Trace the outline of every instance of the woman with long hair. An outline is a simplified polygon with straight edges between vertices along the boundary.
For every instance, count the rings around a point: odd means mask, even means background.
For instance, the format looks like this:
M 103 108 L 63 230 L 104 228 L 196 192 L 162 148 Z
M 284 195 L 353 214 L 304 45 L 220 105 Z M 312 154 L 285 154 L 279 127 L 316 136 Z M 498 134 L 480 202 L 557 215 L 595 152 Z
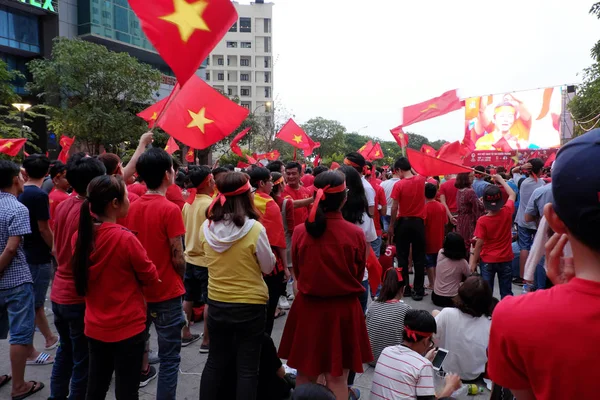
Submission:
M 214 400 L 222 398 L 222 391 L 229 385 L 236 385 L 236 398 L 254 400 L 257 394 L 259 361 L 266 320 L 266 307 L 269 296 L 267 286 L 263 279 L 263 274 L 270 274 L 274 267 L 275 259 L 265 229 L 259 221 L 260 216 L 254 205 L 248 175 L 240 172 L 232 172 L 218 176 L 216 183 L 219 193 L 207 210 L 207 218 L 200 231 L 200 241 L 209 273 L 208 300 L 209 307 L 207 324 L 211 340 L 209 354 L 201 379 L 200 396 L 203 400 Z M 231 383 L 231 367 L 235 362 L 235 380 Z
M 363 363 L 373 361 L 363 312 L 358 298 L 365 290 L 361 283 L 366 265 L 367 245 L 363 231 L 354 224 L 344 220 L 341 211 L 347 196 L 345 176 L 338 172 L 325 172 L 315 177 L 315 200 L 306 222 L 295 229 L 292 242 L 292 256 L 294 275 L 297 281 L 298 292 L 288 317 L 279 349 L 279 356 L 288 360 L 288 365 L 298 370 L 297 386 L 316 381 L 320 374 L 324 374 L 327 386 L 332 390 L 338 399 L 348 399 L 347 379 L 349 370 L 363 372 Z
M 464 241 L 461 235 L 455 232 L 451 232 L 446 235 L 442 248 L 439 252 L 437 257 L 436 278 L 432 295 L 432 302 L 439 307 L 454 307 L 454 298 L 458 293 L 460 285 L 471 273 L 468 263 L 465 259 L 466 251 L 464 245 Z
M 370 304 L 366 314 L 366 320 L 367 328 L 374 357 L 374 361 L 370 364 L 374 367 L 384 348 L 401 344 L 403 339 L 404 323 L 404 318 L 407 312 L 411 307 L 402 301 L 405 285 L 402 275 L 401 270 L 396 268 L 390 268 L 385 273 L 380 293 L 376 300 Z
M 472 189 L 473 177 L 473 173 L 461 173 L 457 175 L 455 186 L 458 189 L 457 194 L 457 232 L 463 237 L 467 254 L 470 252 L 471 241 L 474 233 L 477 220 L 484 213 L 484 209 L 482 201 L 478 199 L 474 190 Z
M 88 338 L 89 348 L 89 375 L 86 399 L 105 399 L 114 372 L 116 376 L 115 385 L 115 395 L 117 399 L 138 399 L 139 379 L 145 345 L 146 329 L 146 305 L 141 286 L 159 283 L 156 267 L 148 257 L 144 248 L 134 234 L 117 223 L 117 219 L 126 217 L 129 207 L 126 186 L 120 176 L 103 175 L 95 178 L 88 185 L 86 198 L 81 206 L 78 232 L 73 236 L 76 241 L 72 265 L 77 294 L 85 297 L 85 334 Z

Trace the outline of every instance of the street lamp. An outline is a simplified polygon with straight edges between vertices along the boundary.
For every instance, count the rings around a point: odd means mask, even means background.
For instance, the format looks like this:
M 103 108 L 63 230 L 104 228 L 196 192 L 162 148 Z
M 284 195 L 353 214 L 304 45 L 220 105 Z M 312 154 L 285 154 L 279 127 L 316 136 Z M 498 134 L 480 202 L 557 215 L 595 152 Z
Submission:
M 23 103 L 13 103 L 12 106 L 16 108 L 20 113 L 21 121 L 21 138 L 25 137 L 24 136 L 24 114 L 31 106 L 31 104 Z M 23 153 L 25 147 L 23 145 Z

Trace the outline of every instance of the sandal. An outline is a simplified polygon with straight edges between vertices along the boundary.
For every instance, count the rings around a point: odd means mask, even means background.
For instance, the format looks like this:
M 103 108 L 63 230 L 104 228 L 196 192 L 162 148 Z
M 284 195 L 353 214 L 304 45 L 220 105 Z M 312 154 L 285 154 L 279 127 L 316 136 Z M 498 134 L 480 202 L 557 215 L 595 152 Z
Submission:
M 280 311 L 276 316 L 275 314 L 274 319 L 278 319 L 278 318 L 286 315 L 288 313 L 284 310 L 280 310 Z
M 60 344 L 60 336 L 57 336 L 57 339 L 55 343 L 48 347 L 45 347 L 44 349 L 45 351 L 49 351 L 57 348 Z
M 35 360 L 28 360 L 26 361 L 26 365 L 46 365 L 53 364 L 55 359 L 51 359 L 52 355 L 42 352 L 41 352 Z
M 12 396 L 12 400 L 22 400 L 40 391 L 44 388 L 44 384 L 40 382 L 30 381 L 32 385 L 31 389 L 27 392 L 23 394 L 15 396 Z
M 0 378 L 5 378 L 1 381 L 0 382 L 0 388 L 7 384 L 7 383 L 11 381 L 12 377 L 9 375 L 4 374 L 6 375 L 1 375 Z

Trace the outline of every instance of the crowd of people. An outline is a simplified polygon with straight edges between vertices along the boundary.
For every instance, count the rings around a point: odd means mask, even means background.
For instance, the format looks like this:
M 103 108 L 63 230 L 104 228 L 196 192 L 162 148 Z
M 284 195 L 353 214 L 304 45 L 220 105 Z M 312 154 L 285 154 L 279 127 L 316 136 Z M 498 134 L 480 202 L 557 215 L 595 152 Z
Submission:
M 474 172 L 442 177 L 419 176 L 406 157 L 400 157 L 389 171 L 374 166 L 358 153 L 346 154 L 342 167 L 332 170 L 320 165 L 311 170 L 294 161 L 252 165 L 242 172 L 230 166 L 214 167 L 192 165 L 182 168 L 166 151 L 152 146 L 152 133 L 144 134 L 135 153 L 124 167 L 117 154 L 72 153 L 66 165 L 38 153 L 25 158 L 22 165 L 0 160 L 0 338 L 9 338 L 11 375 L 0 376 L 0 387 L 12 382 L 11 399 L 22 400 L 43 389 L 45 383 L 25 380 L 25 365 L 52 365 L 50 399 L 105 399 L 113 376 L 116 399 L 139 399 L 139 389 L 157 378 L 156 399 L 176 399 L 181 348 L 199 342 L 199 353 L 208 353 L 199 388 L 200 399 L 360 399 L 354 380 L 365 364 L 375 367 L 370 399 L 447 399 L 465 383 L 491 378 L 496 398 L 538 399 L 595 398 L 595 352 L 586 347 L 599 333 L 597 301 L 600 290 L 600 238 L 595 232 L 600 223 L 600 130 L 594 130 L 564 145 L 550 171 L 537 157 L 511 170 L 478 165 Z M 278 348 L 271 337 L 275 319 L 285 315 L 293 299 Z M 418 304 L 428 296 L 440 310 L 417 310 L 402 301 L 409 296 Z M 56 335 L 45 316 L 44 304 L 49 287 Z M 440 369 L 432 365 L 439 347 L 449 352 Z M 45 339 L 42 352 L 32 346 L 36 326 Z M 152 324 L 157 337 L 158 354 L 149 349 Z M 525 296 L 513 297 L 512 284 L 522 285 Z M 194 333 L 189 326 L 204 319 L 202 334 Z M 497 274 L 500 299 L 492 297 Z M 282 358 L 295 373 L 286 373 Z

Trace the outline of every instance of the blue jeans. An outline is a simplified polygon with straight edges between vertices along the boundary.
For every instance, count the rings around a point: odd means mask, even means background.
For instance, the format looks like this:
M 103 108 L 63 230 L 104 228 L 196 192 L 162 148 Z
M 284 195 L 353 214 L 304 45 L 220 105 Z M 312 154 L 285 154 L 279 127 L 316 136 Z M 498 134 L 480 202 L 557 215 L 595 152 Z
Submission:
M 35 307 L 36 309 L 40 308 L 44 306 L 45 300 L 49 285 L 52 273 L 52 266 L 51 262 L 46 264 L 29 264 L 30 273 L 31 273 L 33 281 Z
M 493 263 L 486 263 L 482 262 L 481 264 L 482 278 L 488 282 L 493 291 L 495 274 L 498 273 L 499 286 L 501 298 L 503 298 L 509 295 L 513 295 L 512 290 L 512 262 Z
M 54 315 L 54 321 L 57 331 L 60 336 L 60 344 L 57 350 L 51 378 L 51 393 L 50 400 L 58 399 L 81 400 L 85 399 L 88 380 L 89 354 L 87 338 L 84 333 L 84 324 L 85 304 L 62 305 L 52 302 L 52 307 Z
M 366 313 L 368 303 L 369 289 L 369 283 L 368 279 L 363 281 L 362 280 L 362 285 L 365 289 L 365 292 L 364 292 L 359 295 L 359 300 L 364 314 L 365 313 Z
M 382 215 L 383 232 L 387 232 L 391 221 L 391 215 L 384 215 L 383 217 Z
M 10 338 L 9 343 L 12 345 L 30 345 L 33 341 L 35 322 L 35 314 L 33 296 L 33 284 L 29 283 L 24 283 L 14 288 L 2 290 L 0 290 L 0 339 L 6 339 L 10 331 Z
M 545 256 L 543 256 L 540 260 L 536 267 L 536 269 L 534 277 L 534 285 L 536 289 L 537 290 L 546 288 L 546 282 L 547 276 L 546 271 L 544 267 L 545 261 Z
M 377 239 L 376 239 L 370 243 L 371 246 L 377 258 L 379 258 L 381 253 L 382 239 L 381 237 L 377 237 Z
M 180 297 L 156 303 L 147 303 L 147 328 L 149 329 L 151 324 L 154 323 L 157 334 L 159 351 L 160 367 L 158 378 L 156 398 L 162 400 L 175 400 L 177 387 L 178 375 L 180 361 L 181 339 L 181 330 L 185 324 L 185 319 L 182 307 L 182 301 Z
M 520 278 L 520 249 L 519 245 L 517 241 L 513 242 L 512 243 L 512 247 L 514 258 L 512 262 L 512 277 L 515 278 Z

